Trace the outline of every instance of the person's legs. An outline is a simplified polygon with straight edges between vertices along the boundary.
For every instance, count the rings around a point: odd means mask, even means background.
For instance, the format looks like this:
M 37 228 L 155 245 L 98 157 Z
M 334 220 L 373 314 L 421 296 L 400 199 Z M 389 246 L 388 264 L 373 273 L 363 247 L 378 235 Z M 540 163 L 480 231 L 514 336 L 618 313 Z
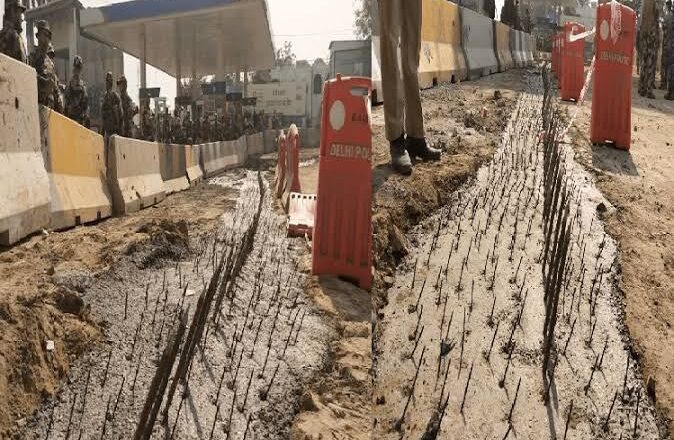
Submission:
M 379 5 L 380 44 L 382 83 L 384 103 L 385 128 L 386 136 L 390 144 L 391 163 L 395 171 L 405 175 L 411 174 L 412 166 L 410 158 L 405 147 L 405 139 L 403 127 L 403 100 L 399 90 L 400 72 L 398 61 L 398 50 L 401 28 L 401 13 L 402 5 L 408 0 L 380 0 Z
M 404 0 L 402 4 L 401 54 L 403 87 L 405 104 L 405 126 L 407 135 L 416 138 L 421 138 L 425 136 L 418 78 L 418 71 L 420 59 L 422 15 L 422 0 Z
M 379 6 L 380 41 L 381 70 L 384 105 L 386 137 L 389 141 L 393 141 L 403 135 L 403 103 L 399 91 L 400 74 L 398 60 L 398 47 L 400 35 L 401 4 L 407 0 L 383 0 L 378 2 Z
M 420 158 L 424 160 L 440 160 L 441 151 L 428 147 L 426 142 L 418 77 L 421 43 L 422 13 L 422 0 L 405 0 L 402 13 L 403 17 L 401 35 L 401 51 L 403 82 L 405 97 L 405 126 L 407 134 L 406 147 L 410 156 Z

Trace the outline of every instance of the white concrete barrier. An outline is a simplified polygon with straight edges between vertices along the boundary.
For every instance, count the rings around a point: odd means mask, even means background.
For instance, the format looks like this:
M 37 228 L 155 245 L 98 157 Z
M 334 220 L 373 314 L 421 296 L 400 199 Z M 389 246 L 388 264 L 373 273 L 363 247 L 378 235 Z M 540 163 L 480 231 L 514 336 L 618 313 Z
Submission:
M 299 143 L 299 148 L 316 148 L 320 147 L 320 128 L 316 127 L 311 127 L 309 128 L 303 128 L 299 129 L 299 136 L 300 134 Z
M 493 21 L 488 17 L 468 9 L 460 7 L 460 15 L 462 27 L 462 46 L 465 52 L 469 75 L 469 79 L 474 79 L 494 73 L 498 72 L 498 63 L 494 46 Z
M 160 167 L 160 172 L 164 185 L 165 194 L 170 194 L 188 189 L 190 186 L 187 176 L 186 155 L 186 147 L 183 145 L 167 144 L 157 144 Z
M 258 156 L 264 154 L 264 133 L 257 133 L 252 135 L 246 135 L 247 154 L 251 156 Z
M 50 220 L 50 191 L 48 175 L 45 169 L 40 144 L 40 127 L 35 76 L 35 70 L 0 53 L 0 245 L 8 246 L 33 233 L 47 227 Z
M 522 49 L 522 42 L 521 33 L 514 29 L 510 29 L 510 48 L 515 67 L 520 68 L 524 67 L 526 63 L 524 56 L 524 53 Z
M 45 165 L 50 180 L 50 207 L 51 213 L 50 228 L 59 230 L 107 218 L 112 214 L 112 202 L 106 179 L 105 153 L 103 137 L 53 110 L 40 106 L 42 151 Z
M 226 170 L 243 166 L 247 158 L 247 148 L 246 137 L 243 136 L 237 140 L 217 142 L 199 145 L 201 165 L 205 177 L 210 177 L 221 172 Z
M 280 131 L 278 130 L 271 129 L 264 132 L 264 154 L 272 153 L 277 151 L 277 138 Z
M 108 140 L 108 179 L 110 191 L 113 199 L 113 208 L 115 213 L 119 215 L 131 213 L 153 205 L 163 200 L 166 196 L 164 185 L 161 175 L 158 149 L 156 143 L 127 138 L 115 135 Z
M 203 172 L 201 168 L 200 161 L 200 149 L 196 146 L 186 146 L 186 167 L 187 177 L 189 181 L 190 186 L 194 186 L 203 180 Z

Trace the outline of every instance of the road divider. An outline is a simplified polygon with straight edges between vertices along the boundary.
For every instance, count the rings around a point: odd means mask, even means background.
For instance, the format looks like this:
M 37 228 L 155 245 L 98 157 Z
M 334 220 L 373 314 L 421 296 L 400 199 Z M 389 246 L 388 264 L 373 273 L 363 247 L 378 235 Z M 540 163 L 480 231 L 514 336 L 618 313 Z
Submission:
M 420 63 L 418 73 L 420 88 L 427 88 L 432 87 L 442 82 L 454 82 L 466 79 L 468 75 L 465 56 L 461 44 L 461 22 L 459 8 L 456 4 L 442 0 L 423 0 L 422 7 L 422 19 Z
M 187 156 L 185 145 L 165 144 L 157 144 L 158 150 L 161 177 L 163 181 L 165 194 L 170 194 L 188 189 L 190 187 L 190 183 L 187 177 L 187 166 L 186 162 Z
M 185 146 L 186 164 L 186 170 L 187 176 L 190 186 L 194 186 L 203 180 L 203 172 L 200 165 L 200 149 L 196 146 L 188 145 Z
M 264 154 L 264 133 L 257 133 L 252 135 L 246 135 L 247 155 L 250 156 L 259 156 Z
M 284 191 L 286 182 L 287 154 L 287 141 L 285 133 L 281 131 L 278 137 L 277 164 L 275 174 L 275 194 L 277 198 L 281 197 Z
M 468 69 L 468 78 L 472 80 L 498 72 L 498 63 L 494 43 L 494 27 L 491 19 L 488 17 L 466 8 L 460 7 L 460 15 L 462 30 L 462 46 L 465 52 Z
M 106 179 L 104 140 L 102 136 L 86 128 L 74 121 L 46 107 L 40 106 L 42 152 L 44 160 L 44 166 L 49 176 L 50 188 L 50 210 L 51 214 L 50 229 L 58 230 L 107 218 L 112 215 L 112 202 Z
M 494 35 L 495 39 L 494 46 L 495 47 L 498 60 L 499 72 L 503 72 L 512 68 L 513 68 L 514 64 L 510 46 L 510 28 L 506 25 L 498 21 L 494 21 Z
M 247 158 L 247 150 L 246 137 L 243 136 L 236 140 L 216 142 L 199 145 L 201 157 L 201 164 L 205 177 L 210 177 L 221 172 L 231 169 L 243 166 Z
M 127 138 L 115 135 L 109 139 L 108 150 L 108 180 L 113 202 L 113 209 L 115 214 L 122 215 L 138 211 L 162 201 L 166 196 L 160 169 L 160 163 L 158 149 L 156 143 Z
M 0 182 L 0 245 L 8 246 L 35 232 L 47 227 L 50 219 L 50 196 L 49 181 L 40 148 L 40 127 L 35 70 L 0 53 Z

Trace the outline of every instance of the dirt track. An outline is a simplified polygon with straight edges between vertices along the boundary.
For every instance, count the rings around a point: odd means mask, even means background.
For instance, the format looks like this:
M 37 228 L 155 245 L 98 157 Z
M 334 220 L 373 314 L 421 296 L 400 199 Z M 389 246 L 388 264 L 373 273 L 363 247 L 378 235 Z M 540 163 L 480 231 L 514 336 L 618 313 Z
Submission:
M 619 260 L 621 271 L 619 286 L 625 297 L 625 317 L 630 336 L 646 377 L 654 378 L 656 402 L 660 415 L 668 420 L 670 433 L 674 433 L 674 156 L 674 102 L 662 100 L 663 92 L 656 89 L 657 101 L 638 97 L 636 77 L 633 85 L 632 146 L 629 152 L 620 151 L 607 146 L 593 146 L 588 142 L 590 106 L 589 96 L 576 125 L 579 130 L 572 130 L 578 160 L 595 176 L 597 186 L 615 208 L 603 217 L 609 234 L 617 240 L 620 249 Z

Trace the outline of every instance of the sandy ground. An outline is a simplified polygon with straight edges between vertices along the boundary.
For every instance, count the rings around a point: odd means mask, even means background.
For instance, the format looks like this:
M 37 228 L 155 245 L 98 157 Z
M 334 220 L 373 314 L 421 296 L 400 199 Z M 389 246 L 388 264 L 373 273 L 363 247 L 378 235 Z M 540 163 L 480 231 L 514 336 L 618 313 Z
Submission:
M 103 338 L 100 322 L 90 315 L 88 306 L 84 305 L 79 297 L 97 277 L 106 272 L 122 258 L 127 258 L 139 267 L 151 266 L 155 260 L 165 257 L 179 257 L 185 250 L 189 240 L 214 229 L 221 214 L 235 205 L 236 191 L 218 186 L 204 184 L 185 192 L 173 195 L 157 206 L 122 218 L 109 219 L 94 225 L 78 227 L 68 231 L 34 236 L 13 247 L 0 249 L 0 393 L 0 437 L 16 429 L 35 408 L 53 394 L 77 357 Z M 54 341 L 54 352 L 46 352 L 46 340 Z
M 621 272 L 618 286 L 624 294 L 626 323 L 637 355 L 643 368 L 644 375 L 654 379 L 656 403 L 661 416 L 669 421 L 670 433 L 674 433 L 674 215 L 674 102 L 662 100 L 663 92 L 656 89 L 657 100 L 644 99 L 637 94 L 636 77 L 633 85 L 632 138 L 633 143 L 629 152 L 616 150 L 608 146 L 593 146 L 589 143 L 590 103 L 589 97 L 576 124 L 577 130 L 572 132 L 579 161 L 595 176 L 597 186 L 615 208 L 604 217 L 609 234 L 617 240 L 620 249 L 619 264 Z
M 560 306 L 560 316 L 555 335 L 554 380 L 550 382 L 541 374 L 541 345 L 544 316 L 543 283 L 540 257 L 543 247 L 541 183 L 543 162 L 538 147 L 540 95 L 524 93 L 520 98 L 502 145 L 492 162 L 480 169 L 476 179 L 452 194 L 452 200 L 435 216 L 408 235 L 417 240 L 398 271 L 386 305 L 378 310 L 375 380 L 375 438 L 471 439 L 516 437 L 521 438 L 625 438 L 637 431 L 639 438 L 660 439 L 652 400 L 647 397 L 646 387 L 636 362 L 627 363 L 630 346 L 624 335 L 619 293 L 613 288 L 616 245 L 606 234 L 595 207 L 608 204 L 582 169 L 569 159 L 566 170 L 574 184 L 572 248 Z M 541 79 L 531 74 L 532 83 Z
M 459 84 L 445 84 L 421 92 L 428 143 L 444 151 L 441 161 L 433 163 L 415 163 L 412 176 L 404 177 L 394 174 L 390 166 L 390 155 L 384 131 L 383 106 L 375 107 L 373 113 L 373 254 L 376 272 L 375 279 L 375 294 L 377 302 L 385 301 L 384 290 L 391 285 L 396 266 L 407 254 L 411 244 L 405 234 L 420 221 L 448 202 L 450 194 L 467 180 L 474 176 L 479 166 L 492 157 L 513 106 L 517 91 L 523 87 L 519 73 L 512 71 L 506 73 L 483 78 L 478 81 Z

